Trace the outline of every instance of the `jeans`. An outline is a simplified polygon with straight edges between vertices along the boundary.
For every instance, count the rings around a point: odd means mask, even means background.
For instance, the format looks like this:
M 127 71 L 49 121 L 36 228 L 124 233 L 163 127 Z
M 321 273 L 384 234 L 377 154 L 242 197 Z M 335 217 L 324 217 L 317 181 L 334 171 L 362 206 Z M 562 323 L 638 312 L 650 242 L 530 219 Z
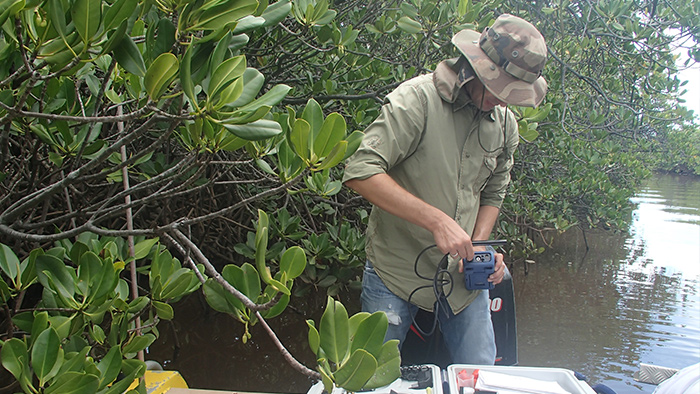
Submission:
M 481 290 L 476 299 L 466 308 L 455 316 L 445 298 L 436 301 L 441 304 L 436 307 L 439 326 L 446 346 L 454 364 L 466 364 L 493 365 L 496 357 L 496 347 L 490 312 L 490 303 L 488 290 Z M 418 311 L 418 307 L 402 299 L 391 292 L 377 275 L 369 261 L 365 267 L 361 290 L 362 311 L 372 313 L 378 311 L 384 311 L 387 315 L 389 326 L 384 340 L 398 339 L 401 347 L 414 317 Z

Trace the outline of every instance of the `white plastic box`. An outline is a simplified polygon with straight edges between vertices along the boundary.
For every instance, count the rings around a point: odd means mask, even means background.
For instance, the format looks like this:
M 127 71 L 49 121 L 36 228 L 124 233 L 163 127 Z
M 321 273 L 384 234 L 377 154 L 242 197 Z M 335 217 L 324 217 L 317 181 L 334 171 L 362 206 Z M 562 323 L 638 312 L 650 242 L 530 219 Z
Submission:
M 462 364 L 454 364 L 447 367 L 447 377 L 450 394 L 461 394 L 458 382 L 458 374 L 465 369 L 467 374 L 472 374 L 474 370 L 478 370 L 494 372 L 515 377 L 522 377 L 549 382 L 556 382 L 565 390 L 572 394 L 595 394 L 595 392 L 586 382 L 576 379 L 573 371 L 560 368 L 530 367 L 510 366 L 489 366 Z

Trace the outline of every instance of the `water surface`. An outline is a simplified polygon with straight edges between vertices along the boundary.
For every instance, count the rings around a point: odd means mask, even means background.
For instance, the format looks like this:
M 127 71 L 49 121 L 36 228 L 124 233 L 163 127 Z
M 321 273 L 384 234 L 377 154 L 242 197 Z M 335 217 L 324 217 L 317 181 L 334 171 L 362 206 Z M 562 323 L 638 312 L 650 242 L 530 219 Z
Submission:
M 571 232 L 557 240 L 554 247 L 528 266 L 528 274 L 523 276 L 524 268 L 515 277 L 520 364 L 569 368 L 586 374 L 593 383 L 603 383 L 619 393 L 651 393 L 656 386 L 634 382 L 633 374 L 641 363 L 680 368 L 700 362 L 700 299 L 698 293 L 700 274 L 700 182 L 699 178 L 659 175 L 652 179 L 631 201 L 636 207 L 629 233 L 616 235 L 608 232 L 587 233 Z
M 629 233 L 585 232 L 573 230 L 558 238 L 551 249 L 535 258 L 535 264 L 513 266 L 518 328 L 519 365 L 567 368 L 588 375 L 591 384 L 603 383 L 619 393 L 651 393 L 656 386 L 635 382 L 632 377 L 640 362 L 678 369 L 700 361 L 700 301 L 698 291 L 700 276 L 700 178 L 663 175 L 654 177 L 631 201 L 636 207 Z M 211 311 L 198 293 L 175 307 L 176 321 L 160 326 L 161 335 L 148 357 L 160 361 L 166 368 L 180 371 L 190 387 L 260 392 L 306 392 L 312 382 L 287 365 L 272 342 L 258 326 L 252 327 L 253 339 L 244 345 L 240 340 L 244 327 L 230 317 Z M 293 311 L 269 322 L 290 352 L 307 366 L 314 366 L 315 360 L 308 348 L 306 319 L 319 320 L 326 300 L 309 298 L 293 300 Z M 349 294 L 342 300 L 351 314 L 358 311 L 359 294 Z

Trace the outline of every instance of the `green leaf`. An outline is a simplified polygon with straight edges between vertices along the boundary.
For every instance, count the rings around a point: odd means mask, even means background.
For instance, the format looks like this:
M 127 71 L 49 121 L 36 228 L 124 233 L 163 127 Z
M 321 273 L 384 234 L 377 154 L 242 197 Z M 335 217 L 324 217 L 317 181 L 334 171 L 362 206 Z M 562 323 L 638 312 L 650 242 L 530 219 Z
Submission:
M 203 284 L 203 289 L 207 303 L 215 310 L 235 316 L 239 316 L 245 308 L 240 300 L 224 289 L 222 285 L 210 278 Z
M 107 42 L 103 45 L 102 49 L 101 54 L 106 54 L 114 51 L 115 48 L 120 45 L 122 40 L 127 37 L 126 32 L 128 25 L 128 21 L 124 20 L 116 29 L 108 33 L 108 37 Z M 121 97 L 117 98 L 115 93 L 108 97 L 114 102 L 121 102 Z M 114 91 L 110 89 L 108 92 L 111 91 L 113 94 Z
M 146 67 L 142 55 L 137 46 L 131 37 L 127 36 L 121 40 L 120 45 L 116 46 L 113 51 L 114 56 L 120 66 L 121 66 L 128 72 L 141 77 L 144 77 L 146 73 Z
M 73 261 L 78 262 L 77 277 L 76 286 L 80 293 L 86 297 L 89 295 L 89 289 L 93 286 L 93 282 L 101 275 L 103 265 L 101 259 L 92 252 L 87 252 L 77 259 L 74 258 Z M 83 244 L 81 243 L 76 243 L 76 245 Z
M 458 14 L 460 18 L 463 18 L 467 12 L 471 7 L 471 1 L 469 0 L 460 0 L 458 4 Z
M 62 298 L 64 302 L 67 302 L 69 307 L 78 306 L 73 298 L 75 291 L 75 283 L 77 279 L 73 270 L 65 265 L 60 259 L 47 253 L 46 255 L 37 256 L 36 263 L 37 277 L 43 286 L 57 293 L 58 296 Z
M 111 30 L 119 26 L 133 14 L 138 4 L 138 0 L 117 0 L 108 8 L 104 15 L 105 31 Z
M 44 252 L 39 249 L 35 249 L 30 253 L 29 257 L 24 260 L 20 265 L 20 285 L 22 290 L 26 289 L 33 284 L 36 280 L 36 257 Z
M 320 171 L 328 169 L 333 167 L 341 162 L 342 162 L 344 156 L 347 149 L 348 141 L 342 141 L 335 145 L 333 149 L 329 154 L 318 167 L 315 168 L 316 171 Z
M 250 103 L 240 108 L 239 107 L 239 111 L 254 111 L 263 106 L 268 106 L 272 107 L 280 103 L 291 89 L 291 87 L 281 84 L 276 85 L 262 96 Z
M 31 332 L 34 318 L 34 313 L 30 311 L 21 312 L 16 314 L 12 317 L 12 323 L 16 325 L 19 329 L 27 332 Z
M 211 106 L 214 110 L 218 110 L 232 102 L 236 100 L 242 93 L 244 88 L 244 84 L 242 78 L 237 78 L 230 84 L 220 92 L 214 100 L 210 100 L 210 105 L 213 101 L 215 103 Z
M 378 356 L 379 352 L 382 347 L 388 326 L 388 320 L 384 312 L 375 312 L 360 322 L 352 340 L 350 351 L 353 352 L 358 349 L 364 349 L 374 356 Z
M 209 68 L 212 72 L 220 65 L 226 60 L 231 58 L 232 53 L 229 49 L 229 45 L 232 40 L 233 36 L 231 32 L 228 32 L 221 37 L 221 38 L 217 40 L 213 51 L 210 56 L 208 60 Z
M 60 339 L 63 340 L 69 337 L 72 323 L 72 319 L 70 317 L 57 315 L 58 316 L 53 316 L 49 317 L 50 326 L 54 328 L 59 336 Z
M 300 173 L 303 165 L 303 162 L 299 156 L 297 156 L 289 144 L 288 139 L 283 139 L 278 147 L 278 167 L 280 171 L 279 177 L 284 183 L 293 178 Z
M 311 158 L 310 151 L 311 129 L 310 125 L 305 119 L 297 119 L 294 124 L 293 128 L 290 135 L 289 141 L 293 149 L 304 161 L 309 162 Z
M 321 379 L 326 393 L 332 393 L 334 385 L 332 378 L 328 375 L 330 375 L 330 371 L 327 372 L 326 370 L 319 368 L 319 371 L 321 375 Z
M 166 303 L 154 300 L 152 303 L 153 306 L 156 310 L 158 317 L 163 320 L 172 320 L 174 316 L 174 312 L 172 306 Z
M 0 268 L 11 280 L 16 281 L 17 277 L 20 272 L 20 262 L 18 258 L 15 254 L 9 247 L 5 245 L 0 243 Z
M 177 34 L 175 26 L 170 18 L 162 18 L 158 21 L 155 34 L 156 36 L 152 46 L 151 55 L 150 53 L 151 58 L 159 56 L 164 53 L 172 52 L 171 51 L 176 41 L 175 35 Z
M 324 117 L 323 110 L 318 102 L 313 99 L 308 100 L 303 112 L 301 118 L 308 122 L 312 133 L 312 138 L 316 139 L 315 138 L 318 134 L 322 127 L 324 122 Z
M 422 32 L 422 25 L 417 21 L 406 16 L 402 16 L 397 22 L 399 28 L 407 33 L 412 34 L 416 34 Z
M 288 296 L 292 294 L 289 288 L 284 284 L 275 279 L 271 279 L 267 282 L 270 287 L 271 287 L 277 291 L 278 291 Z
M 260 294 L 261 290 L 260 276 L 254 266 L 249 263 L 245 263 L 240 267 L 233 265 L 228 265 L 223 268 L 222 275 L 225 279 L 247 297 L 252 300 L 256 300 Z
M 551 110 L 552 106 L 552 103 L 547 103 L 547 104 L 538 108 L 537 109 L 535 114 L 527 118 L 528 123 L 529 122 L 540 122 L 546 118 L 549 114 Z
M 149 346 L 155 341 L 156 337 L 150 333 L 148 333 L 140 336 L 136 335 L 131 338 L 122 348 L 122 353 L 125 355 L 138 352 L 145 349 Z
M 248 141 L 240 138 L 232 134 L 230 134 L 224 138 L 219 145 L 220 149 L 226 151 L 235 151 L 246 145 Z
M 90 294 L 88 301 L 92 302 L 96 300 L 99 301 L 103 300 L 106 296 L 110 295 L 116 288 L 118 284 L 119 277 L 114 265 L 108 261 L 100 260 L 101 265 L 98 272 L 92 278 L 90 284 Z
M 291 10 L 292 9 L 292 5 L 290 0 L 279 0 L 265 9 L 265 10 L 261 16 L 265 19 L 265 25 L 266 27 L 275 25 L 285 19 Z
M 537 138 L 539 134 L 536 129 L 531 128 L 529 123 L 525 120 L 520 120 L 518 124 L 519 133 L 522 138 L 528 142 L 533 142 Z
M 356 130 L 351 133 L 346 139 L 348 144 L 343 160 L 345 160 L 351 156 L 359 147 L 364 137 L 364 133 L 360 131 Z
M 3 303 L 7 303 L 12 297 L 12 293 L 8 285 L 4 280 L 4 279 L 0 277 L 0 299 Z
M 328 24 L 332 22 L 335 18 L 337 14 L 337 11 L 333 10 L 327 10 L 322 16 L 317 19 L 316 19 L 314 24 L 317 26 L 323 26 Z
M 195 274 L 189 269 L 185 268 L 181 268 L 167 278 L 167 280 L 161 285 L 163 286 L 158 299 L 165 300 L 177 299 L 183 296 L 189 289 L 192 277 Z
M 194 44 L 188 47 L 183 57 L 182 63 L 180 69 L 180 83 L 184 93 L 189 98 L 191 103 L 195 106 L 195 109 L 199 110 L 198 101 L 196 96 L 194 92 L 194 84 L 192 78 L 192 59 L 195 48 Z
M 25 0 L 17 0 L 15 1 L 9 0 L 2 3 L 0 3 L 3 7 L 8 6 L 5 10 L 0 12 L 0 26 L 4 25 L 5 21 L 10 17 L 15 17 L 25 6 Z
M 97 390 L 99 386 L 99 378 L 92 374 L 69 371 L 59 376 L 44 392 L 46 394 L 94 394 Z
M 99 384 L 98 389 L 101 389 L 112 383 L 118 376 L 121 369 L 122 355 L 119 347 L 117 346 L 111 348 L 97 365 L 97 369 L 100 371 Z
M 66 39 L 67 32 L 65 16 L 65 11 L 60 0 L 48 0 L 46 4 L 45 10 L 47 11 L 49 19 L 52 25 L 62 38 Z
M 134 259 L 139 260 L 145 258 L 150 252 L 153 246 L 158 242 L 159 238 L 155 238 L 151 239 L 147 239 L 137 243 L 135 246 L 135 252 Z
M 238 0 L 236 1 L 221 1 L 218 5 L 211 7 L 204 6 L 199 9 L 203 12 L 194 13 L 191 15 L 189 31 L 198 30 L 217 30 L 231 25 L 241 18 L 254 12 L 258 5 L 257 0 Z
M 399 341 L 397 340 L 391 340 L 384 343 L 377 358 L 377 368 L 374 375 L 370 379 L 364 386 L 363 389 L 369 390 L 385 386 L 398 379 L 401 375 L 400 367 L 401 363 L 400 351 L 398 347 Z
M 29 366 L 29 356 L 27 350 L 27 346 L 25 342 L 16 338 L 11 338 L 3 343 L 0 352 L 0 357 L 2 365 L 6 369 L 19 381 L 25 369 L 25 366 Z
M 149 298 L 145 296 L 140 296 L 133 300 L 128 304 L 128 310 L 126 310 L 130 313 L 136 314 L 140 312 L 143 308 L 147 307 L 150 302 Z
M 217 66 L 211 77 L 207 91 L 209 98 L 213 100 L 215 99 L 217 95 L 242 75 L 246 69 L 246 64 L 245 57 L 241 55 L 242 56 L 236 56 L 225 61 Z
M 267 319 L 273 318 L 281 314 L 286 308 L 289 303 L 290 295 L 282 294 L 279 299 L 277 303 L 271 308 L 267 310 L 261 312 L 262 316 Z M 272 288 L 273 291 L 267 291 L 267 288 L 265 293 L 271 297 L 275 297 L 273 296 L 278 292 Z
M 30 336 L 30 341 L 29 343 L 31 348 L 32 343 L 38 338 L 39 334 L 48 328 L 49 324 L 48 313 L 44 311 L 45 312 L 34 312 L 34 320 L 32 324 L 32 328 Z
M 335 301 L 329 296 L 327 306 L 321 318 L 320 327 L 320 346 L 330 361 L 337 364 L 344 360 L 349 348 L 349 328 L 347 311 L 343 305 L 339 302 Z
M 227 114 L 226 118 L 222 120 L 223 123 L 228 124 L 236 124 L 238 125 L 251 123 L 255 121 L 259 120 L 266 116 L 270 111 L 271 107 L 267 106 L 263 106 L 252 112 L 246 112 L 236 111 L 230 114 Z
M 222 124 L 228 131 L 240 138 L 250 141 L 257 141 L 262 140 L 276 136 L 282 133 L 282 129 L 278 122 L 270 120 L 263 119 L 250 123 L 241 125 L 227 124 Z
M 314 354 L 318 355 L 320 348 L 320 334 L 316 328 L 313 320 L 306 320 L 307 324 L 309 328 L 308 339 L 309 345 L 311 350 Z
M 419 12 L 413 5 L 408 2 L 402 2 L 400 6 L 401 11 L 409 17 L 411 18 L 415 18 L 418 16 Z M 460 4 L 461 6 L 461 1 Z
M 70 347 L 74 344 L 78 347 L 77 340 L 64 347 L 66 351 L 63 363 L 59 371 L 59 375 L 63 374 L 69 371 L 79 372 L 85 370 L 85 365 L 87 354 L 92 348 L 86 344 L 79 350 L 68 350 L 68 347 Z M 83 337 L 77 337 L 79 338 L 84 341 Z
M 74 25 L 79 35 L 86 44 L 90 42 L 99 29 L 102 18 L 102 14 L 101 10 L 102 2 L 101 0 L 75 0 L 71 8 L 71 13 Z
M 351 336 L 356 332 L 358 328 L 360 323 L 365 319 L 369 317 L 371 314 L 367 312 L 358 312 L 349 318 L 349 332 Z
M 148 68 L 144 81 L 145 88 L 152 101 L 157 101 L 167 89 L 177 75 L 179 68 L 179 62 L 176 56 L 169 52 L 166 52 L 159 55 Z
M 301 275 L 304 271 L 307 261 L 305 252 L 300 246 L 293 246 L 285 251 L 280 260 L 280 271 L 286 273 L 288 279 L 293 279 Z
M 55 329 L 50 327 L 41 332 L 33 343 L 31 353 L 31 363 L 33 370 L 40 382 L 40 386 L 44 386 L 44 383 L 51 378 L 58 372 L 58 368 L 63 361 L 62 352 L 60 348 L 60 339 Z
M 351 354 L 348 361 L 343 364 L 333 375 L 335 379 L 336 385 L 352 392 L 361 390 L 363 387 L 374 374 L 377 368 L 377 360 L 369 353 L 362 349 L 358 349 Z
M 241 34 L 249 32 L 262 26 L 266 23 L 265 19 L 259 16 L 247 15 L 239 20 L 235 26 L 232 32 L 234 34 Z
M 126 376 L 118 381 L 111 385 L 109 389 L 102 394 L 124 394 L 134 381 L 145 373 L 146 369 L 146 364 L 137 360 L 122 360 L 122 368 Z M 129 366 L 129 362 L 139 362 L 133 366 Z
M 318 158 L 326 157 L 345 136 L 346 130 L 346 123 L 344 118 L 339 114 L 334 112 L 328 115 L 324 121 L 320 129 L 314 139 L 314 152 Z
M 242 76 L 244 87 L 239 97 L 233 102 L 227 105 L 234 107 L 239 107 L 248 104 L 253 101 L 264 84 L 265 79 L 262 73 L 261 73 L 256 69 L 247 67 Z

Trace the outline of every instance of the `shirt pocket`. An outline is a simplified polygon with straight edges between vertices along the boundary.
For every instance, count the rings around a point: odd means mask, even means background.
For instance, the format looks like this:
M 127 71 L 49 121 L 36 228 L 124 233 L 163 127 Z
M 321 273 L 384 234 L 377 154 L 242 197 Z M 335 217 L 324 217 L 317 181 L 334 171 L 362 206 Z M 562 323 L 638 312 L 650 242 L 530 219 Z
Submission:
M 497 155 L 485 155 L 478 175 L 477 182 L 480 186 L 479 191 L 483 191 L 486 186 L 493 175 L 495 171 L 497 164 Z

